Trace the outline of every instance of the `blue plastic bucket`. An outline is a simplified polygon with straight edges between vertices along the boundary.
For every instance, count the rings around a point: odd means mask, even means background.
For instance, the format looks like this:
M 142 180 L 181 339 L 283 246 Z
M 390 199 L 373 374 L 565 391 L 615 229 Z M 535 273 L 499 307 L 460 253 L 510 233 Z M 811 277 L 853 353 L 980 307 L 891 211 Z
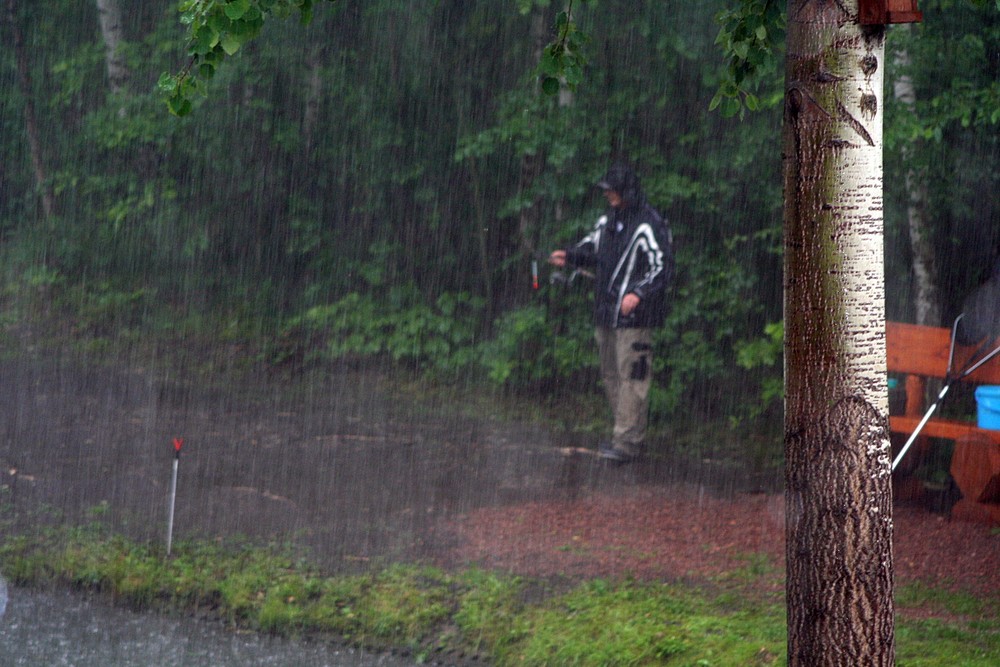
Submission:
M 1000 386 L 990 385 L 983 385 L 976 388 L 975 392 L 975 396 L 977 404 L 977 424 L 980 428 L 994 430 L 1000 430 Z

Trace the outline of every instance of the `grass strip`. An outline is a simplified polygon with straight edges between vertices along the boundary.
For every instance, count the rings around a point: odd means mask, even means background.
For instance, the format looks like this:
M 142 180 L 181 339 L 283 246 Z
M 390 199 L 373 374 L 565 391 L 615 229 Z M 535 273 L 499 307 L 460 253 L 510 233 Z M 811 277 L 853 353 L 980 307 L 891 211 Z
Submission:
M 769 571 L 728 575 L 721 586 L 596 580 L 567 583 L 542 582 L 472 568 L 453 572 L 417 565 L 393 565 L 361 574 L 327 576 L 290 547 L 253 545 L 238 541 L 180 541 L 169 560 L 159 546 L 133 542 L 96 526 L 42 529 L 30 535 L 6 536 L 0 547 L 0 570 L 12 584 L 24 586 L 63 586 L 104 597 L 134 609 L 218 619 L 231 627 L 289 637 L 311 637 L 411 655 L 419 662 L 446 655 L 456 660 L 475 657 L 496 665 L 673 665 L 695 667 L 785 664 L 785 614 L 782 601 L 738 592 L 752 576 L 775 576 Z M 948 613 L 949 619 L 901 618 L 897 625 L 898 666 L 907 667 L 1000 665 L 1000 624 L 996 602 L 917 586 L 901 588 L 899 607 L 926 610 L 929 604 Z

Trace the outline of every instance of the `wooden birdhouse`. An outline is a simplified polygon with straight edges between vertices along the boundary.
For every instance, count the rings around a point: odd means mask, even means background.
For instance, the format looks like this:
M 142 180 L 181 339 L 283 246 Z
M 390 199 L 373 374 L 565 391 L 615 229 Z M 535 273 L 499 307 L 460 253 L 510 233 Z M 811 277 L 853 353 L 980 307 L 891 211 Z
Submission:
M 914 23 L 922 21 L 922 14 L 917 7 L 917 0 L 859 0 L 859 22 L 863 25 L 882 25 L 902 23 Z

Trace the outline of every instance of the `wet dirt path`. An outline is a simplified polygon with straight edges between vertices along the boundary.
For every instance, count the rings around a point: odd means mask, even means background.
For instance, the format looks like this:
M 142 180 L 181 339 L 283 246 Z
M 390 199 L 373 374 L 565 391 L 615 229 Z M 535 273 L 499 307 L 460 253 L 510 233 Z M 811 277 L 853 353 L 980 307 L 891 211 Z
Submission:
M 209 386 L 186 380 L 184 372 L 155 373 L 141 366 L 91 365 L 69 356 L 0 361 L 0 425 L 0 482 L 7 488 L 7 512 L 30 526 L 42 506 L 75 523 L 96 515 L 137 540 L 164 540 L 174 438 L 182 438 L 173 539 L 237 534 L 268 541 L 290 541 L 310 547 L 323 564 L 335 570 L 384 561 L 432 559 L 452 547 L 448 531 L 435 530 L 443 521 L 479 508 L 549 500 L 570 501 L 591 491 L 670 483 L 681 477 L 731 494 L 747 483 L 738 472 L 683 468 L 663 460 L 626 469 L 610 469 L 585 454 L 566 455 L 570 437 L 534 424 L 500 420 L 489 413 L 463 417 L 454 405 L 436 404 L 426 396 L 411 402 L 387 392 L 384 376 L 347 369 L 295 383 L 259 375 Z
M 750 553 L 766 554 L 780 568 L 783 532 L 780 480 L 755 473 L 751 467 L 682 459 L 665 444 L 650 443 L 655 454 L 641 464 L 613 468 L 576 449 L 582 444 L 573 435 L 481 410 L 457 410 L 454 400 L 389 392 L 387 376 L 345 368 L 294 382 L 261 375 L 207 384 L 188 380 L 183 372 L 155 373 L 138 364 L 95 365 L 68 356 L 0 360 L 0 517 L 30 531 L 52 516 L 74 524 L 98 518 L 134 539 L 164 542 L 174 438 L 184 437 L 179 473 L 174 539 L 236 536 L 308 547 L 316 561 L 333 573 L 395 562 L 477 565 L 540 575 L 685 577 L 737 566 Z M 1000 555 L 1000 535 L 983 525 L 960 524 L 921 508 L 897 508 L 895 556 L 902 579 L 952 583 L 968 590 L 996 590 Z

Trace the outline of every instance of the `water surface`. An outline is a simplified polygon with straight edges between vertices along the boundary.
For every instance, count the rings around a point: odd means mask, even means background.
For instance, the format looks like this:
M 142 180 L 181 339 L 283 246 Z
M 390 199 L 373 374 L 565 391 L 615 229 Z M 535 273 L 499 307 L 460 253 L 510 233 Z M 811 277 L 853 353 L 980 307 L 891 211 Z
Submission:
M 400 667 L 416 664 L 414 660 L 391 655 L 376 655 L 346 647 L 316 642 L 294 641 L 249 633 L 235 633 L 214 622 L 136 613 L 112 607 L 66 592 L 39 592 L 13 588 L 5 589 L 0 581 L 0 667 L 263 667 L 267 666 L 326 667 Z

